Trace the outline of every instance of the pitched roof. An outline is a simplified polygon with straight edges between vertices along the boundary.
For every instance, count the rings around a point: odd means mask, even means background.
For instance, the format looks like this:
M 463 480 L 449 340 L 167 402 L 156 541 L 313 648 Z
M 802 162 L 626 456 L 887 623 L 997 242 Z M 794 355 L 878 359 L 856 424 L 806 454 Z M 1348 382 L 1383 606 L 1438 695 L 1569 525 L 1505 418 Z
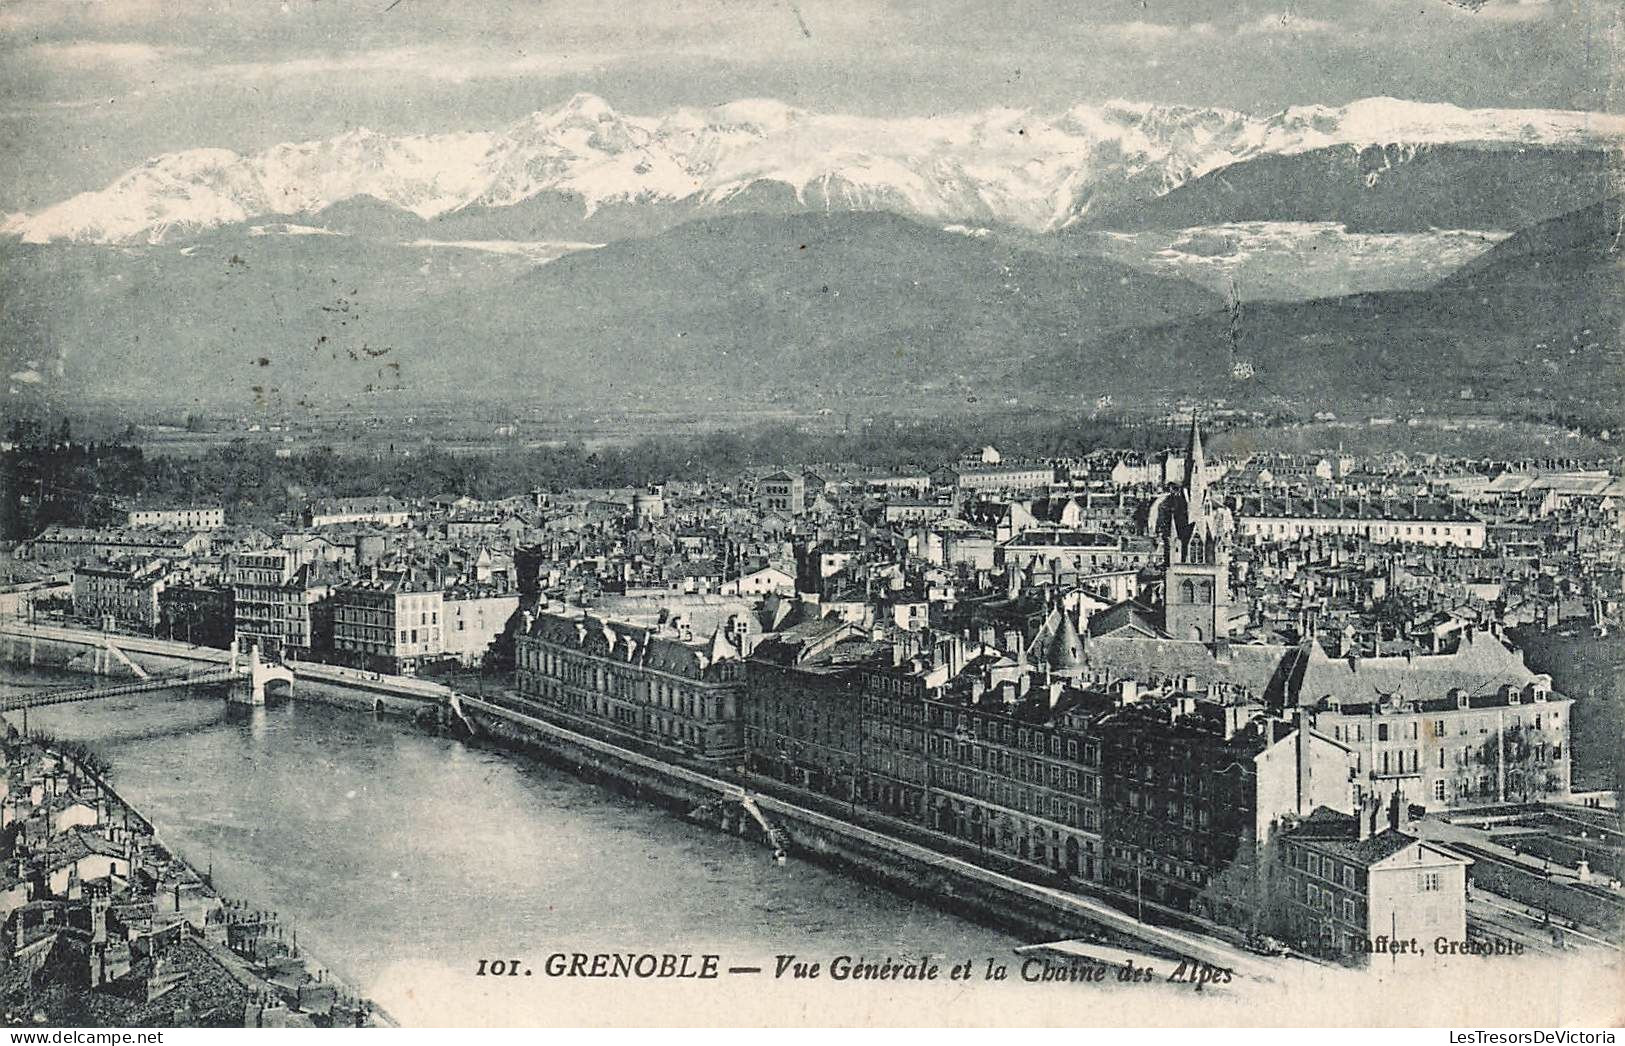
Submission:
M 1293 693 L 1298 703 L 1312 705 L 1329 696 L 1341 702 L 1369 702 L 1380 695 L 1399 694 L 1418 700 L 1443 698 L 1453 687 L 1480 696 L 1506 682 L 1522 689 L 1537 677 L 1524 662 L 1523 657 L 1491 634 L 1468 632 L 1454 651 L 1441 654 L 1347 658 L 1331 658 L 1316 642 L 1299 647 L 1293 667 Z
M 1349 862 L 1368 868 L 1419 842 L 1418 838 L 1389 827 L 1364 839 L 1359 838 L 1358 817 L 1322 806 L 1315 809 L 1300 825 L 1286 833 L 1286 838 L 1294 842 L 1312 844 L 1316 850 L 1328 851 Z

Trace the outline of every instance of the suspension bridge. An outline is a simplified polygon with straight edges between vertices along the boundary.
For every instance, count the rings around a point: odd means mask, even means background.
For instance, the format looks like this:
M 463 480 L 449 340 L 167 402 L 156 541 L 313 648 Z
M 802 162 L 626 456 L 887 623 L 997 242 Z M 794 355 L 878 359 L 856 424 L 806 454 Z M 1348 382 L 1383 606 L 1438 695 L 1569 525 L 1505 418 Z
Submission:
M 252 647 L 246 659 L 241 659 L 235 647 L 227 664 L 205 668 L 186 668 L 159 674 L 139 673 L 138 678 L 85 686 L 77 685 L 30 691 L 0 698 L 0 713 L 85 702 L 174 688 L 229 683 L 234 684 L 228 699 L 235 704 L 260 705 L 265 704 L 265 685 L 271 682 L 286 682 L 290 693 L 295 682 L 292 670 L 283 665 L 261 660 L 257 647 Z

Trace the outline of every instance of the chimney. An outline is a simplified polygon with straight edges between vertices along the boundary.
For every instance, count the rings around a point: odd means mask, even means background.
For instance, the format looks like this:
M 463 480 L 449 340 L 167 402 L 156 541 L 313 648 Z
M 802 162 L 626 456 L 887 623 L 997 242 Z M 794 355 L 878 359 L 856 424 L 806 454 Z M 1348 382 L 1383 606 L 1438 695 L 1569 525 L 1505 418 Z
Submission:
M 1303 815 L 1307 815 L 1313 809 L 1312 767 L 1312 752 L 1309 717 L 1303 707 L 1295 709 L 1295 750 L 1297 770 L 1296 777 L 1296 810 Z
M 1401 826 L 1403 805 L 1401 792 L 1397 785 L 1389 803 L 1388 818 L 1388 827 L 1395 831 L 1399 831 Z
M 92 940 L 94 944 L 105 946 L 107 939 L 107 913 L 110 900 L 107 890 L 103 885 L 98 883 L 95 888 L 91 898 L 90 908 L 91 914 L 91 930 Z
M 1374 796 L 1366 798 L 1362 801 L 1356 813 L 1358 839 L 1362 841 L 1369 839 L 1373 833 L 1375 821 L 1380 804 Z
M 1223 738 L 1228 741 L 1238 733 L 1247 720 L 1247 706 L 1242 704 L 1231 704 L 1224 706 L 1223 729 Z

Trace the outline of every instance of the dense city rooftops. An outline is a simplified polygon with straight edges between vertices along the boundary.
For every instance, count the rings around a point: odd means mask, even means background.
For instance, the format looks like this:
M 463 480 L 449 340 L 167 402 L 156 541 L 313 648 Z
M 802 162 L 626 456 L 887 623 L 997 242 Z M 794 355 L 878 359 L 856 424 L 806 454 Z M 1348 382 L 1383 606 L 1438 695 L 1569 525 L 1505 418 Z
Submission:
M 1434 498 L 1410 498 L 1326 496 L 1320 497 L 1245 495 L 1237 498 L 1237 516 L 1298 519 L 1394 520 L 1432 522 L 1477 523 L 1482 521 L 1462 507 L 1450 501 Z

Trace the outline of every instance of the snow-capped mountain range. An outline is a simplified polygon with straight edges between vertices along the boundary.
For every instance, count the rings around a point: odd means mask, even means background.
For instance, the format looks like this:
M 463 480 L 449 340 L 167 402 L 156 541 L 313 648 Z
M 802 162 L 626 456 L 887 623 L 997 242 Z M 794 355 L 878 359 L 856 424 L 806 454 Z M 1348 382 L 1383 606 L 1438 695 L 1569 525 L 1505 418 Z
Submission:
M 394 137 L 362 129 L 328 139 L 276 145 L 250 156 L 207 147 L 157 156 L 98 191 L 83 193 L 35 213 L 8 216 L 0 230 L 28 242 L 140 243 L 254 219 L 309 217 L 339 202 L 370 197 L 427 220 L 465 209 L 503 208 L 552 193 L 588 215 L 607 205 L 684 205 L 700 212 L 762 188 L 792 193 L 798 205 L 813 209 L 890 211 L 930 219 L 1007 225 L 1041 232 L 1062 227 L 1115 200 L 1150 199 L 1213 170 L 1263 155 L 1287 155 L 1334 147 L 1459 144 L 1617 149 L 1625 145 L 1625 115 L 1543 110 L 1465 110 L 1450 105 L 1372 98 L 1338 108 L 1301 105 L 1264 118 L 1228 110 L 1122 102 L 1080 105 L 1050 116 L 1012 108 L 921 118 L 882 118 L 814 113 L 769 100 L 750 100 L 650 117 L 620 114 L 599 97 L 579 93 L 557 109 L 533 114 L 502 130 Z

